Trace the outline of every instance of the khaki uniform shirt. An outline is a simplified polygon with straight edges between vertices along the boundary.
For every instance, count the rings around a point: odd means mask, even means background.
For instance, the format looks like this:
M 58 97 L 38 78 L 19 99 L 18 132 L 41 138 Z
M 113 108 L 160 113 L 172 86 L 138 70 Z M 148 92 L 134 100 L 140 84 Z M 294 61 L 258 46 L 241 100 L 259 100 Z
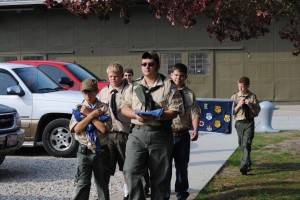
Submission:
M 95 150 L 97 146 L 93 145 L 90 147 L 87 137 L 86 132 L 87 131 L 83 131 L 79 133 L 75 133 L 74 131 L 74 127 L 76 126 L 79 121 L 76 120 L 74 116 L 73 114 L 69 125 L 70 131 L 70 132 L 75 134 L 75 139 L 81 144 L 88 146 L 91 150 Z M 97 101 L 95 107 L 95 109 L 99 109 L 106 114 L 110 116 L 110 113 L 107 104 L 105 104 L 99 101 Z M 104 143 L 102 141 L 106 134 L 103 134 L 98 131 L 97 134 L 98 132 L 99 139 L 100 137 L 100 143 Z M 83 103 L 78 105 L 78 107 L 79 107 L 83 105 L 89 107 L 91 106 L 85 101 Z M 111 127 L 111 120 L 107 122 L 104 123 L 108 126 Z
M 184 105 L 181 113 L 177 115 L 177 117 L 173 119 L 172 124 L 172 130 L 176 132 L 176 131 L 187 130 L 191 128 L 192 128 L 192 120 L 201 118 L 200 117 L 200 113 L 201 113 L 199 106 L 197 105 L 195 96 L 193 92 L 193 91 L 186 87 L 179 89 L 179 92 L 182 91 L 184 100 L 183 103 L 186 105 Z
M 236 107 L 239 101 L 243 98 L 245 98 L 249 100 L 250 104 L 250 106 L 252 106 L 255 111 L 254 113 L 250 111 L 249 113 L 250 115 L 250 119 L 252 119 L 257 116 L 260 111 L 259 101 L 257 99 L 256 95 L 250 91 L 249 90 L 248 94 L 243 94 L 239 92 L 236 93 L 232 95 L 231 99 L 234 101 L 234 107 Z M 235 119 L 238 120 L 245 120 L 246 118 L 245 114 L 245 110 L 242 108 L 240 108 L 236 114 L 235 112 Z
M 177 90 L 175 85 L 174 84 L 170 79 L 166 78 L 163 81 L 161 75 L 159 75 L 158 79 L 152 87 L 161 86 L 160 88 L 156 90 L 151 93 L 152 95 L 153 101 L 166 110 L 170 110 L 178 112 L 182 111 L 181 110 L 182 104 L 182 100 L 180 95 Z M 139 84 L 144 86 L 148 88 L 151 88 L 146 83 L 144 78 L 143 78 L 139 80 L 136 80 L 132 86 L 127 90 L 126 90 L 123 103 L 122 102 L 122 107 L 126 105 L 133 109 L 135 111 L 145 111 L 145 106 L 139 99 L 136 94 L 135 89 Z M 138 120 L 133 119 L 132 118 L 131 123 L 138 125 L 163 126 L 163 121 L 155 120 L 151 121 L 147 121 L 146 123 L 139 122 Z
M 109 105 L 110 113 L 111 111 L 112 125 L 112 130 L 110 131 L 115 131 L 129 133 L 130 131 L 130 119 L 129 119 L 122 115 L 120 110 L 121 108 L 122 103 L 124 94 L 126 90 L 128 90 L 130 86 L 127 82 L 123 82 L 123 83 L 120 88 L 116 88 L 116 89 L 118 92 L 116 93 L 117 115 L 118 119 L 116 119 L 111 109 L 110 103 L 112 91 L 115 89 L 110 85 L 109 86 L 104 88 L 100 91 L 99 96 L 100 101 Z

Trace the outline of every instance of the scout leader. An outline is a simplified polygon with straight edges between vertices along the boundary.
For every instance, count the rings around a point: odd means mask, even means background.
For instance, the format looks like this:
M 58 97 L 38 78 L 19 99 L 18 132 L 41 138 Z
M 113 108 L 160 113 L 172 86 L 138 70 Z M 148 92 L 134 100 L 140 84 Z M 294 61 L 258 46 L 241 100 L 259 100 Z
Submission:
M 170 166 L 171 153 L 173 143 L 171 129 L 171 120 L 176 117 L 180 111 L 182 104 L 182 100 L 175 86 L 170 79 L 168 79 L 159 73 L 160 62 L 157 54 L 145 52 L 142 56 L 141 69 L 143 76 L 142 78 L 134 82 L 130 89 L 126 91 L 122 105 L 121 111 L 123 115 L 129 118 L 134 127 L 128 138 L 126 149 L 126 157 L 124 167 L 124 172 L 128 183 L 129 195 L 129 199 L 145 199 L 145 196 L 141 180 L 147 169 L 150 171 L 151 189 L 151 199 L 158 200 L 163 199 L 168 190 L 168 186 L 166 177 Z M 151 117 L 147 116 L 139 115 L 139 113 L 152 111 L 157 110 L 163 111 L 159 115 Z

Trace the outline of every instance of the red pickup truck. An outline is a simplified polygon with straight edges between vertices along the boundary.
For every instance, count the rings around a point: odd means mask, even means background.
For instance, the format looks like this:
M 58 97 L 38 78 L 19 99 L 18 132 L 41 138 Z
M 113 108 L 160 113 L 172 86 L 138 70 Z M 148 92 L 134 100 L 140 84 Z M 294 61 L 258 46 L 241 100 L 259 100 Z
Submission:
M 57 83 L 61 85 L 64 89 L 73 90 L 80 90 L 80 86 L 82 81 L 86 79 L 94 79 L 98 80 L 98 86 L 100 90 L 104 87 L 108 85 L 109 83 L 103 79 L 101 79 L 97 76 L 79 64 L 59 61 L 49 60 L 20 60 L 16 61 L 10 61 L 10 63 L 28 64 L 36 67 L 42 71 L 46 74 Z

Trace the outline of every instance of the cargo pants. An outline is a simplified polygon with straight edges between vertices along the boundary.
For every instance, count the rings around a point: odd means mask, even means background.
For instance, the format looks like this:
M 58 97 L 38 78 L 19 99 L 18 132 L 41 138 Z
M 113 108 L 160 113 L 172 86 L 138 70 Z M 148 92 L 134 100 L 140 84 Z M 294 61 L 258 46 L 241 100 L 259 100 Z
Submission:
M 78 165 L 77 166 L 77 172 L 75 178 L 76 191 L 73 200 L 88 200 L 89 198 L 91 183 L 92 173 L 93 173 L 99 200 L 109 200 L 109 196 L 108 185 L 107 180 L 105 180 L 103 163 L 101 155 L 101 153 L 99 154 L 93 153 L 89 150 L 85 148 L 81 145 L 79 145 L 77 156 Z
M 239 120 L 235 122 L 235 127 L 237 131 L 238 137 L 238 141 L 240 148 L 242 152 L 240 167 L 240 169 L 246 169 L 250 167 L 251 165 L 251 159 L 250 155 L 251 151 L 252 141 L 254 137 L 254 120 Z
M 126 157 L 124 167 L 124 173 L 127 180 L 128 187 L 129 191 L 129 200 L 144 200 L 145 196 L 142 181 L 142 179 L 145 173 L 145 170 L 149 169 L 150 173 L 151 191 L 151 200 L 162 200 L 168 191 L 168 187 L 167 176 L 170 165 L 172 146 L 173 141 L 171 131 L 166 130 L 162 127 L 140 126 L 135 126 L 132 132 L 129 136 L 126 146 Z

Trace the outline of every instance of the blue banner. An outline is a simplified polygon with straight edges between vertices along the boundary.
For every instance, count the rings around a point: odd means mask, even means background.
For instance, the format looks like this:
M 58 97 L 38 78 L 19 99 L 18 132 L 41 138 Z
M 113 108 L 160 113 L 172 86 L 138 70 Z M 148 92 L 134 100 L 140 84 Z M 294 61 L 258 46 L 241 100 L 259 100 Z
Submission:
M 231 133 L 233 108 L 233 101 L 229 100 L 207 99 L 197 99 L 198 104 L 201 109 L 201 114 L 199 126 L 199 131 L 211 132 L 215 132 L 229 134 Z

